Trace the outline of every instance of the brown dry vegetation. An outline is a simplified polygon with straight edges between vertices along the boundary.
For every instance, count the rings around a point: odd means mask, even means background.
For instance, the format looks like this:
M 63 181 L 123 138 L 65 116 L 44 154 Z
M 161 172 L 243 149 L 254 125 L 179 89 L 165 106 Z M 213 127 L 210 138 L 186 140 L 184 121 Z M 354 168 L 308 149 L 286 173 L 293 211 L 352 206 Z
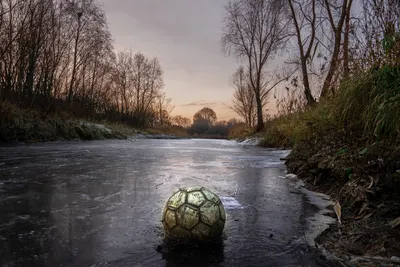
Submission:
M 362 138 L 355 136 L 343 131 L 328 133 L 318 140 L 303 141 L 297 144 L 286 163 L 289 171 L 296 174 L 307 182 L 309 188 L 329 194 L 336 201 L 340 202 L 342 207 L 342 225 L 331 227 L 318 241 L 324 243 L 325 247 L 340 255 L 344 256 L 348 253 L 357 255 L 364 254 L 389 257 L 400 254 L 400 230 L 393 228 L 388 224 L 400 216 L 400 176 L 398 170 L 400 166 L 400 153 L 398 141 L 387 142 L 383 141 L 369 144 Z
M 0 101 L 11 103 L 21 109 L 27 118 L 15 120 L 12 125 L 3 123 L 2 128 L 11 126 L 31 131 L 31 128 L 23 124 L 34 117 L 39 121 L 34 122 L 35 127 L 43 128 L 41 124 L 47 124 L 61 113 L 67 113 L 78 119 L 89 120 L 107 120 L 111 122 L 127 124 L 133 127 L 159 127 L 167 124 L 172 107 L 164 92 L 163 71 L 160 63 L 156 57 L 148 57 L 139 52 L 125 51 L 114 52 L 112 36 L 109 30 L 105 12 L 97 0 L 79 0 L 75 1 L 55 0 L 5 0 L 0 2 Z M 26 139 L 18 133 L 18 138 L 13 137 L 15 129 L 7 129 L 12 136 L 2 139 Z M 11 113 L 5 114 L 5 108 L 1 117 L 8 117 L 17 113 L 7 109 Z M 49 133 L 48 138 L 53 138 L 54 133 Z M 28 139 L 31 133 L 24 133 Z
M 126 125 L 101 121 L 92 121 L 94 122 L 81 121 L 65 113 L 61 113 L 53 116 L 42 117 L 40 112 L 30 109 L 29 110 L 21 109 L 14 105 L 7 102 L 0 102 L 0 142 L 44 142 L 60 140 L 87 140 L 110 139 L 125 139 L 138 133 L 136 130 Z
M 306 181 L 309 188 L 328 194 L 342 206 L 342 225 L 332 227 L 316 240 L 326 248 L 345 259 L 349 255 L 364 255 L 390 257 L 400 255 L 400 224 L 389 224 L 400 217 L 400 121 L 398 115 L 400 111 L 400 67 L 383 66 L 379 69 L 375 69 L 361 73 L 353 78 L 343 81 L 337 95 L 328 101 L 322 101 L 312 108 L 276 118 L 267 123 L 262 145 L 270 147 L 294 147 L 286 162 L 289 171 L 296 174 L 302 179 Z

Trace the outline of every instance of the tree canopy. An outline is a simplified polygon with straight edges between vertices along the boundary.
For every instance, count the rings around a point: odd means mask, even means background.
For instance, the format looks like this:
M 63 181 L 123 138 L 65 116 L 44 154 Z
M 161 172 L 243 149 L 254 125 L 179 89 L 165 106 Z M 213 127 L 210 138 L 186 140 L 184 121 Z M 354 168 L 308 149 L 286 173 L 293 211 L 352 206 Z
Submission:
M 217 117 L 215 111 L 210 108 L 206 107 L 203 108 L 194 114 L 193 119 L 193 123 L 206 123 L 211 126 L 212 125 L 217 121 Z

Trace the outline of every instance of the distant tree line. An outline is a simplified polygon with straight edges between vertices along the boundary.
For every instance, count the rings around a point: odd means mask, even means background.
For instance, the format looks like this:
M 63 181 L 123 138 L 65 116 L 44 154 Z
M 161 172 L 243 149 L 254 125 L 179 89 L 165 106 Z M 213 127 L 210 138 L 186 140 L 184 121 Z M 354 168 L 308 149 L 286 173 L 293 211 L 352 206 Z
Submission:
M 204 107 L 195 113 L 192 121 L 188 118 L 179 115 L 171 118 L 171 126 L 178 127 L 185 129 L 189 135 L 194 137 L 217 138 L 227 138 L 230 136 L 231 130 L 238 126 L 244 124 L 239 119 L 233 118 L 227 121 L 218 121 L 217 116 L 214 110 L 208 107 Z
M 62 111 L 68 112 L 76 116 L 91 119 L 106 119 L 117 121 L 143 127 L 166 124 L 172 109 L 169 100 L 162 91 L 163 87 L 163 71 L 157 58 L 148 58 L 144 54 L 127 51 L 115 53 L 105 14 L 95 0 L 1 0 L 0 5 L 0 100 L 17 104 L 22 108 L 33 108 L 41 110 L 44 116 Z
M 221 41 L 224 52 L 241 60 L 242 64 L 233 75 L 232 84 L 235 90 L 232 109 L 251 127 L 255 126 L 259 131 L 264 128 L 265 107 L 273 93 L 276 98 L 276 88 L 284 89 L 278 102 L 278 109 L 282 112 L 291 112 L 299 108 L 312 107 L 318 101 L 330 98 L 335 95 L 337 88 L 343 79 L 361 71 L 386 65 L 393 66 L 400 63 L 400 0 L 394 0 L 273 0 L 230 0 L 227 4 Z M 282 58 L 283 66 L 273 66 L 277 57 Z M 354 11 L 357 4 L 359 12 Z

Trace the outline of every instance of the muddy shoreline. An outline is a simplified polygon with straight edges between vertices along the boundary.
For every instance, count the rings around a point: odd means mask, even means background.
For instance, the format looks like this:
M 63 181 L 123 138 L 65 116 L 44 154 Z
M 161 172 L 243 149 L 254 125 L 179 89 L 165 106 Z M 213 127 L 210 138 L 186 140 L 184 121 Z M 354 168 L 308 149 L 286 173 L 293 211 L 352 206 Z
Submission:
M 400 266 L 400 225 L 398 221 L 400 216 L 400 153 L 397 148 L 398 144 L 380 142 L 368 145 L 362 140 L 358 142 L 348 142 L 344 136 L 337 135 L 324 137 L 317 140 L 312 140 L 301 142 L 295 146 L 289 156 L 285 159 L 288 172 L 297 175 L 299 179 L 305 182 L 305 187 L 312 191 L 319 192 L 329 195 L 335 203 L 339 202 L 341 206 L 341 224 L 336 222 L 315 239 L 316 247 L 325 254 L 347 266 Z M 337 220 L 332 204 L 329 208 L 332 212 L 327 215 Z

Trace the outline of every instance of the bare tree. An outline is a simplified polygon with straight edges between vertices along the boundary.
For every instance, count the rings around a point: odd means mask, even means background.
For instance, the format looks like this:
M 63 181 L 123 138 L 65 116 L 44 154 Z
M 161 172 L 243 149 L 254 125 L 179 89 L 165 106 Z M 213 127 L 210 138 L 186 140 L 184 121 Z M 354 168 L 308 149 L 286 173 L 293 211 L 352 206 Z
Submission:
M 329 93 L 332 88 L 332 82 L 339 65 L 340 65 L 340 60 L 339 56 L 341 52 L 342 46 L 342 41 L 343 26 L 346 20 L 346 17 L 350 16 L 350 12 L 352 5 L 353 0 L 343 0 L 341 6 L 339 5 L 339 12 L 336 17 L 338 18 L 336 22 L 333 10 L 338 9 L 337 5 L 335 5 L 327 0 L 324 0 L 324 6 L 328 15 L 330 25 L 332 33 L 334 37 L 333 40 L 334 48 L 332 53 L 328 71 L 322 89 L 321 93 L 321 97 L 326 97 Z
M 78 65 L 78 57 L 79 49 L 78 51 L 79 45 L 78 47 L 79 43 L 83 24 L 82 21 L 83 11 L 81 7 L 80 8 L 79 3 L 71 2 L 72 16 L 76 16 L 76 25 L 77 23 L 76 30 L 76 34 L 74 40 L 73 58 L 72 69 L 68 93 L 68 97 L 67 97 L 69 102 L 72 102 L 74 84 Z
M 116 66 L 114 67 L 113 78 L 114 85 L 116 89 L 116 94 L 118 97 L 117 103 L 119 108 L 120 116 L 124 115 L 131 111 L 131 107 L 132 105 L 131 100 L 133 97 L 133 74 L 134 76 L 133 67 L 133 55 L 131 51 L 124 51 L 117 54 Z
M 159 62 L 157 58 L 147 59 L 147 65 L 143 68 L 144 71 L 142 75 L 143 84 L 143 88 L 141 91 L 141 101 L 138 106 L 140 111 L 145 114 L 148 113 L 155 98 L 156 99 L 163 94 L 159 93 L 164 86 L 163 77 L 163 72 Z
M 315 54 L 318 43 L 316 41 L 317 22 L 316 5 L 316 0 L 308 0 L 302 1 L 288 0 L 289 5 L 290 9 L 290 17 L 292 22 L 294 26 L 295 32 L 299 53 L 299 59 L 301 67 L 303 85 L 304 87 L 304 94 L 307 101 L 308 105 L 312 105 L 315 103 L 315 99 L 312 94 L 310 83 L 308 62 L 312 61 Z
M 244 67 L 240 66 L 237 70 L 232 77 L 232 84 L 235 90 L 233 97 L 233 106 L 230 108 L 241 117 L 249 127 L 253 127 L 255 124 L 257 113 L 255 97 L 254 91 L 251 88 L 249 84 L 249 78 L 245 71 Z
M 169 115 L 172 109 L 170 101 L 161 91 L 164 85 L 163 80 L 163 73 L 160 64 L 156 58 L 150 59 L 145 56 L 141 53 L 134 54 L 130 51 L 118 52 L 116 64 L 114 70 L 113 79 L 118 97 L 119 109 L 121 112 L 120 117 L 134 116 L 137 124 L 142 126 L 155 123 L 157 124 L 166 119 L 165 115 Z M 147 117 L 152 117 L 154 122 L 145 121 Z
M 294 31 L 294 35 L 297 45 L 297 52 L 298 62 L 292 62 L 301 66 L 301 70 L 304 93 L 305 98 L 309 106 L 316 102 L 313 92 L 311 76 L 314 76 L 314 82 L 323 80 L 320 97 L 324 97 L 333 92 L 334 86 L 343 74 L 347 75 L 349 72 L 349 60 L 351 26 L 351 8 L 354 0 L 345 0 L 341 1 L 333 0 L 287 0 L 289 7 L 289 15 Z M 317 62 L 321 63 L 320 69 L 316 71 Z M 319 87 L 319 81 L 313 85 Z
M 0 98 L 14 103 L 24 108 L 40 108 L 45 116 L 58 110 L 66 111 L 76 116 L 92 119 L 107 118 L 132 124 L 136 126 L 146 126 L 165 121 L 169 115 L 169 101 L 161 91 L 163 87 L 163 72 L 157 58 L 148 58 L 140 53 L 125 52 L 117 54 L 113 51 L 112 39 L 108 28 L 105 14 L 96 0 L 2 0 L 0 4 Z M 163 106 L 162 116 L 156 106 L 157 102 Z
M 230 0 L 226 6 L 226 13 L 222 37 L 221 40 L 223 49 L 225 53 L 234 55 L 240 59 L 244 59 L 248 70 L 250 83 L 251 88 L 254 92 L 257 109 L 257 131 L 264 129 L 263 113 L 262 92 L 267 86 L 269 82 L 263 73 L 275 55 L 284 45 L 288 37 L 284 17 L 283 19 L 284 2 L 279 0 Z
M 154 111 L 156 115 L 156 125 L 159 126 L 166 126 L 166 125 L 170 124 L 170 114 L 174 108 L 174 107 L 171 103 L 171 98 L 167 98 L 165 93 L 160 93 L 156 98 L 154 105 Z
M 171 122 L 172 120 L 173 125 L 179 126 L 184 128 L 188 128 L 191 124 L 191 119 L 186 117 L 180 116 L 182 115 L 178 115 L 173 117 L 172 116 Z

